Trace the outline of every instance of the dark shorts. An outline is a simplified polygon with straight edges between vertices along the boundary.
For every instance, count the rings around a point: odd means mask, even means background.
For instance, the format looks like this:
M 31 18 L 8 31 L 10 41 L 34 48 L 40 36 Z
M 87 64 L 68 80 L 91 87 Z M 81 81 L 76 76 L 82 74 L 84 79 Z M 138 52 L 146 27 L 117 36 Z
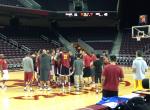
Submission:
M 95 83 L 98 83 L 99 80 L 101 84 L 101 73 L 99 72 L 100 73 L 95 72 Z
M 54 67 L 54 69 L 55 73 L 54 71 L 55 75 L 55 76 L 59 76 L 60 72 L 60 65 L 55 64 Z
M 34 66 L 34 71 L 37 72 L 37 68 L 38 67 Z
M 43 81 L 48 81 L 49 79 L 49 75 L 50 71 L 49 70 L 41 69 L 40 72 L 40 80 Z
M 102 97 L 111 97 L 118 96 L 118 91 L 112 91 L 106 90 L 102 90 Z
M 64 75 L 69 75 L 69 68 L 68 68 L 64 66 L 62 66 L 61 69 L 61 73 L 59 74 Z
M 90 67 L 85 67 L 83 71 L 84 73 L 83 77 L 90 77 L 91 75 L 91 71 Z
M 95 76 L 95 69 L 93 68 L 91 68 L 91 75 L 94 76 Z

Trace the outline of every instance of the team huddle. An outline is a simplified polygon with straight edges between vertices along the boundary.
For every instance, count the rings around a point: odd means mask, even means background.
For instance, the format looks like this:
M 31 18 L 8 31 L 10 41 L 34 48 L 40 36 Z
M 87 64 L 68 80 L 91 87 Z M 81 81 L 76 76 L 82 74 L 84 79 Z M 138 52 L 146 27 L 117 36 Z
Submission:
M 64 49 L 60 50 L 59 49 L 50 51 L 43 49 L 44 50 L 40 50 L 37 54 L 31 54 L 29 53 L 23 58 L 22 63 L 23 68 L 24 72 L 24 78 L 25 84 L 24 91 L 28 90 L 33 91 L 32 86 L 34 81 L 38 82 L 40 89 L 41 90 L 45 89 L 49 91 L 50 89 L 51 91 L 51 83 L 53 80 L 63 88 L 67 84 L 70 86 L 72 83 L 78 92 L 79 91 L 81 90 L 86 86 L 94 85 L 96 89 L 96 94 L 100 91 L 98 87 L 99 84 L 102 83 L 105 85 L 105 82 L 107 82 L 107 78 L 111 79 L 111 77 L 107 76 L 107 70 L 111 69 L 111 67 L 108 66 L 109 69 L 106 69 L 107 65 L 111 65 L 111 60 L 116 63 L 116 56 L 111 56 L 109 61 L 109 57 L 105 53 L 101 55 L 92 53 L 91 55 L 82 50 L 81 50 L 74 56 L 73 57 L 72 53 Z M 115 77 L 117 82 L 114 84 L 113 88 L 112 88 L 112 84 L 106 84 L 105 89 L 110 89 L 110 88 L 116 91 L 118 90 L 116 86 L 120 83 L 119 82 L 117 78 L 120 77 L 124 77 L 122 71 L 114 71 L 118 69 L 122 69 L 117 65 L 113 67 L 112 66 L 112 72 L 116 72 L 117 75 L 118 73 L 118 77 L 117 76 Z M 103 90 L 105 95 L 106 94 L 108 92 Z M 114 79 L 111 81 L 115 82 Z M 104 71 L 104 72 L 101 71 L 105 70 Z
M 65 49 L 52 49 L 51 51 L 43 49 L 36 53 L 31 54 L 29 53 L 23 58 L 22 63 L 23 68 L 24 72 L 24 83 L 25 81 L 24 91 L 29 91 L 27 90 L 33 91 L 32 87 L 33 83 L 37 82 L 38 85 L 40 90 L 46 90 L 50 91 L 51 89 L 52 83 L 55 82 L 55 84 L 59 85 L 63 88 L 63 92 L 65 87 L 67 84 L 69 88 L 71 84 L 74 84 L 76 91 L 80 91 L 81 90 L 86 86 L 94 85 L 95 91 L 97 93 L 102 92 L 103 97 L 107 97 L 118 96 L 119 81 L 120 82 L 124 80 L 124 74 L 122 68 L 118 65 L 117 64 L 117 57 L 114 55 L 110 55 L 110 58 L 105 52 L 102 54 L 89 54 L 83 50 L 81 50 L 75 55 L 74 55 L 69 51 Z M 139 88 L 139 85 L 141 88 L 141 82 L 145 77 L 145 73 L 148 68 L 147 64 L 146 63 L 142 57 L 142 52 L 137 50 L 136 54 L 136 58 L 133 62 L 132 67 L 134 75 L 135 83 L 135 88 Z M 0 54 L 0 68 L 2 79 L 2 88 L 6 88 L 5 82 L 9 79 L 8 69 L 8 65 L 6 60 L 3 54 Z M 101 88 L 99 88 L 99 85 L 101 85 Z
M 98 92 L 98 82 L 101 82 L 101 75 L 103 67 L 103 58 L 107 60 L 104 61 L 106 62 L 105 64 L 109 63 L 108 59 L 99 55 L 100 54 L 96 55 L 95 54 L 89 55 L 84 51 L 80 50 L 80 52 L 74 56 L 71 52 L 64 49 L 60 50 L 61 49 L 53 50 L 49 51 L 44 49 L 44 50 L 38 52 L 38 54 L 34 54 L 30 55 L 31 54 L 27 54 L 25 58 L 23 58 L 23 66 L 25 77 L 25 87 L 24 89 L 26 92 L 28 84 L 30 86 L 30 90 L 32 90 L 32 84 L 33 80 L 34 80 L 38 81 L 40 88 L 40 90 L 47 89 L 47 90 L 51 90 L 51 82 L 53 81 L 59 85 L 60 85 L 63 87 L 68 84 L 69 86 L 72 84 L 74 84 L 74 86 L 76 89 L 78 91 L 84 87 L 86 85 L 84 84 L 89 85 L 92 83 L 94 83 L 95 84 L 97 89 L 96 89 Z M 86 78 L 88 80 L 83 80 Z

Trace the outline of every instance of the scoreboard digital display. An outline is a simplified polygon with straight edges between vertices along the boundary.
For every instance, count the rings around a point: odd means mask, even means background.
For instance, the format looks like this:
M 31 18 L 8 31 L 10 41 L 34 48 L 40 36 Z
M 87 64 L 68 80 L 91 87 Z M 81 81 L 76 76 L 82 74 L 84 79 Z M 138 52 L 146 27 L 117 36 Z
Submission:
M 81 19 L 88 18 L 86 19 L 91 18 L 99 18 L 97 19 L 102 18 L 106 18 L 113 19 L 118 18 L 118 14 L 117 11 L 59 11 L 55 12 L 49 11 L 49 17 L 55 19 Z
M 115 14 L 116 16 L 116 13 L 114 12 L 67 12 L 66 11 L 65 16 L 72 17 L 97 17 L 95 16 L 100 17 L 106 17 L 111 16 Z

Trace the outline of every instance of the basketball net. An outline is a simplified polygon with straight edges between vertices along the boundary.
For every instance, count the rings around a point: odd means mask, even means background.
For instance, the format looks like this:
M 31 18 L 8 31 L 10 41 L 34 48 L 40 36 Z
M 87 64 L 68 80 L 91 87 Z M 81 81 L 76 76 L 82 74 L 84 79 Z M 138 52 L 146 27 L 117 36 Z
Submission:
M 141 41 L 142 36 L 141 38 L 141 36 L 138 36 L 136 37 L 137 41 Z

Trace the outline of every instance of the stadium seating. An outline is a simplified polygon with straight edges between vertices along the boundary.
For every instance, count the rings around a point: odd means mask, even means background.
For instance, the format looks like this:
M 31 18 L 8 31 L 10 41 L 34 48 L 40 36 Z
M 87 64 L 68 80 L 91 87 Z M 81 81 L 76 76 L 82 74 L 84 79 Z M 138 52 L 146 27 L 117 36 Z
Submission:
M 0 40 L 0 53 L 5 55 L 6 60 L 7 58 L 8 64 L 8 68 L 10 69 L 14 68 L 13 69 L 21 68 L 22 64 L 21 66 L 22 59 L 25 55 L 25 52 L 12 45 L 7 42 L 2 40 L 1 38 Z
M 4 42 L 1 38 L 0 41 L 0 53 L 2 53 L 7 56 L 5 57 L 9 59 L 10 58 L 19 58 L 23 56 L 24 56 L 24 52 L 17 48 L 13 46 L 5 41 Z
M 112 28 L 98 28 L 90 27 L 92 28 L 88 27 L 87 28 L 85 27 L 86 28 L 82 27 L 81 28 L 79 27 L 77 28 L 63 28 L 59 29 L 59 31 L 64 37 L 70 41 L 77 41 L 78 38 L 80 38 L 85 41 L 98 40 L 114 40 L 116 36 L 116 30 Z
M 108 50 L 110 54 L 113 44 L 113 42 L 116 36 L 117 31 L 111 29 L 91 28 L 59 28 L 58 30 L 60 34 L 62 34 L 64 38 L 71 42 L 77 42 L 78 40 L 78 38 L 80 38 L 96 50 Z M 40 49 L 49 49 L 54 47 L 55 46 L 48 41 L 44 40 L 39 36 L 44 35 L 46 36 L 50 39 L 48 40 L 53 40 L 58 41 L 58 40 L 55 34 L 51 32 L 50 32 L 48 28 L 32 27 L 21 27 L 17 28 L 13 27 L 14 28 L 7 27 L 3 29 L 0 29 L 0 33 L 4 34 L 6 36 L 10 39 L 17 41 L 20 46 L 23 45 L 24 45 L 32 50 L 30 51 L 37 51 Z M 133 61 L 135 57 L 135 52 L 138 50 L 142 50 L 144 49 L 146 45 L 148 45 L 150 41 L 149 42 L 150 39 L 141 39 L 141 41 L 137 41 L 136 39 L 132 39 L 131 36 L 130 32 L 125 32 L 122 37 L 122 41 L 120 50 L 118 58 L 118 64 L 127 66 L 131 66 Z M 4 53 L 8 59 L 17 58 L 21 58 L 25 55 L 25 51 L 19 49 L 14 46 L 13 46 L 7 42 L 5 42 L 2 40 L 0 40 L 0 53 Z M 147 55 L 149 54 L 147 51 L 145 59 L 146 60 L 149 65 L 150 63 L 150 61 L 148 56 Z
M 7 60 L 8 60 L 9 67 L 10 69 L 14 68 L 16 69 L 21 67 L 22 58 L 24 57 L 26 53 L 27 52 L 20 48 L 23 45 L 30 49 L 32 51 L 30 52 L 38 51 L 40 49 L 50 49 L 55 47 L 55 45 L 50 43 L 50 41 L 48 41 L 52 39 L 47 40 L 47 41 L 43 39 L 39 36 L 44 35 L 48 36 L 48 30 L 47 28 L 31 27 L 6 27 L 2 29 L 0 29 L 0 33 L 1 33 L 6 36 L 7 36 L 8 40 L 11 39 L 18 42 L 19 48 L 18 48 L 14 46 L 8 42 L 1 39 L 0 40 L 0 53 L 4 54 L 5 55 Z M 53 40 L 57 39 L 53 37 Z M 52 33 L 51 35 L 53 35 Z
M 41 35 L 45 35 L 48 36 L 48 29 L 42 28 L 27 27 L 23 27 L 15 28 L 6 27 L 6 28 L 0 30 L 0 32 L 6 36 L 7 36 L 8 39 L 13 39 L 13 40 L 18 42 L 19 46 L 23 45 L 30 49 L 32 51 L 30 52 L 38 51 L 40 49 L 49 49 L 54 47 L 54 45 L 53 45 L 48 41 L 45 40 L 40 37 Z M 12 51 L 10 56 L 14 57 L 12 56 L 13 53 Z M 5 48 L 7 47 L 3 46 L 1 47 Z M 5 52 L 9 52 L 5 49 L 3 49 L 7 51 Z M 13 48 L 12 50 L 14 50 Z M 16 53 L 15 55 L 17 55 Z
M 109 0 L 109 2 L 105 0 L 87 0 L 87 3 L 89 11 L 116 11 L 117 5 L 117 1 L 119 0 Z
M 110 52 L 112 48 L 114 39 L 115 39 L 116 35 L 116 30 L 111 28 L 112 29 L 106 28 L 107 29 L 103 28 L 102 29 L 100 28 L 63 28 L 59 29 L 59 32 L 69 41 L 73 42 L 77 42 L 79 38 L 87 43 L 92 47 L 97 50 L 108 50 Z
M 109 42 L 105 41 L 107 42 L 100 41 L 102 42 L 98 42 L 94 41 L 96 42 L 87 42 L 87 44 L 88 44 L 96 50 L 108 50 L 109 54 L 110 53 L 113 45 L 113 42 L 111 42 L 107 41 Z
M 13 68 L 14 70 L 22 68 L 22 58 L 13 58 L 11 59 L 7 59 L 8 64 L 8 68 L 12 70 Z
M 150 40 L 150 39 L 141 39 L 141 41 L 137 41 L 137 39 L 134 39 L 132 38 L 130 33 L 128 34 L 124 34 L 122 39 L 122 43 L 120 51 L 120 54 L 126 54 L 135 55 L 135 52 L 138 50 L 142 50 L 146 47 L 145 46 L 149 44 Z
M 141 50 L 141 51 L 145 50 L 146 46 L 148 46 L 150 41 L 150 39 L 141 39 L 141 41 L 137 41 L 137 39 L 133 39 L 131 36 L 131 32 L 128 31 L 124 32 L 124 33 L 122 37 L 122 41 L 120 50 L 118 60 L 118 64 L 120 64 L 126 66 L 131 66 L 134 59 L 135 59 L 135 55 L 137 50 Z M 144 54 L 144 58 L 149 66 L 150 63 L 149 56 L 149 55 L 148 51 L 147 53 Z
M 69 11 L 69 4 L 68 0 L 34 0 L 42 6 L 42 9 L 46 10 L 55 11 Z
M 18 0 L 0 0 L 0 4 L 8 5 L 17 6 L 21 6 L 22 8 L 22 6 L 19 2 Z

